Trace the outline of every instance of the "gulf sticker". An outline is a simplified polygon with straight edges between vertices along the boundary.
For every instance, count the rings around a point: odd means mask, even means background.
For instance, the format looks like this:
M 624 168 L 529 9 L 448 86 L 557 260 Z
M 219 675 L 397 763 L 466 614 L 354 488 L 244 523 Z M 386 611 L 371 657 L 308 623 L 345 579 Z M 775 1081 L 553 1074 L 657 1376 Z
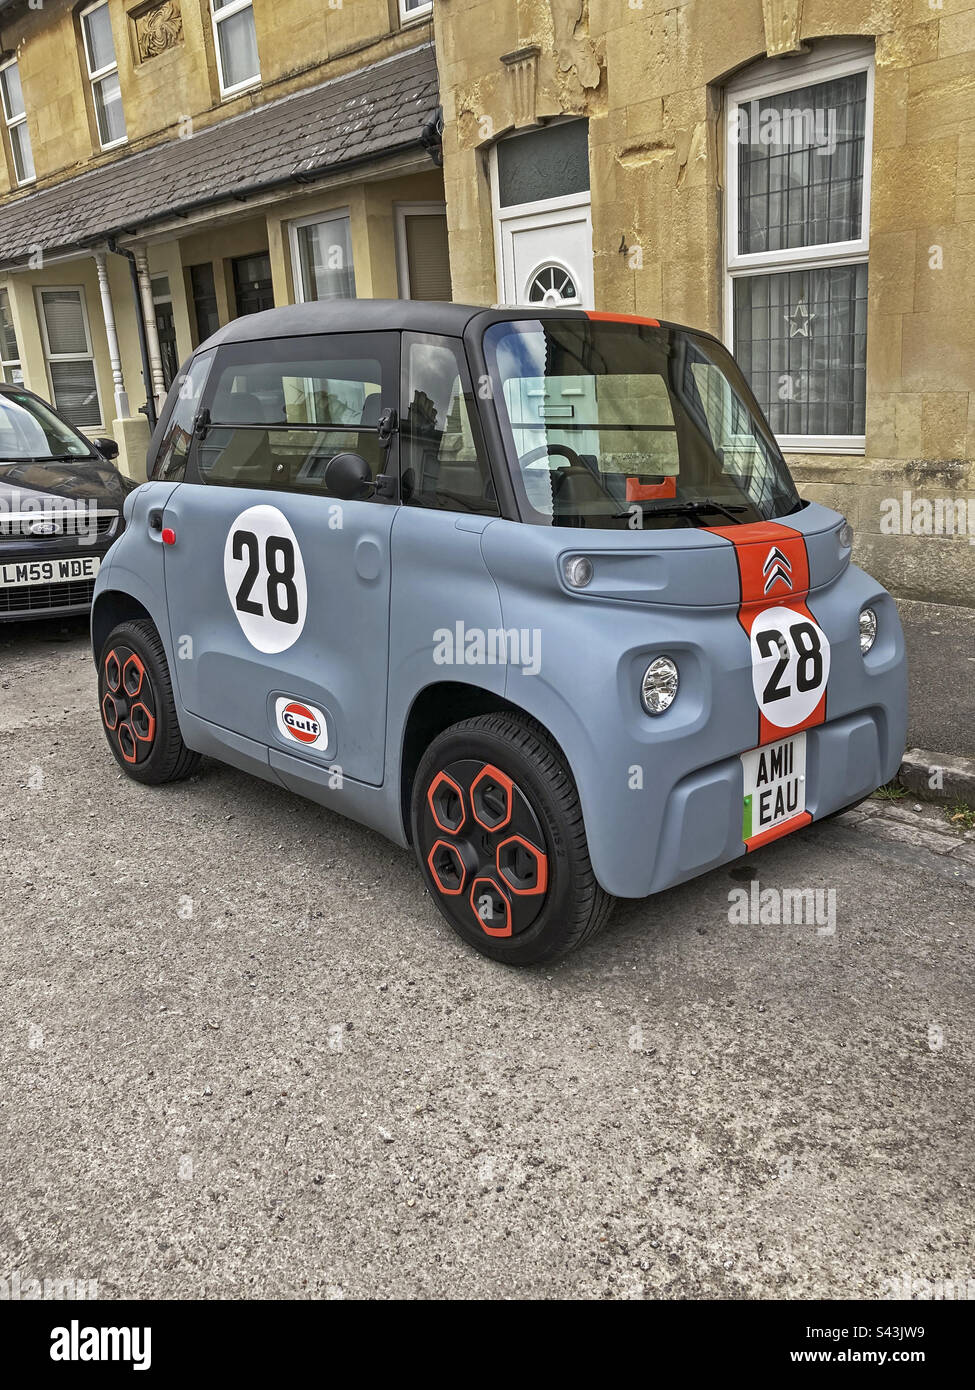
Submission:
M 313 705 L 282 695 L 275 700 L 275 716 L 278 730 L 286 740 L 308 747 L 327 747 L 329 741 L 326 717 L 323 712 Z

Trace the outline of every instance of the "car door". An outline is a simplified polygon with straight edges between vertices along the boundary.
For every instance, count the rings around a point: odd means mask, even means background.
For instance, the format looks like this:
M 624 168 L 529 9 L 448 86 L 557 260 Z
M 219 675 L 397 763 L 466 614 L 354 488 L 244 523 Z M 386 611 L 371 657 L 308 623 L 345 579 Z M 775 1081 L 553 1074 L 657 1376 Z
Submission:
M 399 342 L 397 334 L 344 334 L 232 343 L 219 348 L 202 400 L 184 483 L 171 495 L 158 522 L 163 527 L 166 589 L 179 699 L 184 709 L 215 727 L 270 748 L 272 766 L 283 752 L 374 786 L 383 780 L 389 624 L 390 532 L 397 507 L 379 496 L 371 482 L 360 499 L 348 501 L 331 495 L 323 480 L 328 462 L 338 453 L 352 451 L 364 457 L 370 480 L 397 466 L 378 430 L 383 409 L 396 406 Z

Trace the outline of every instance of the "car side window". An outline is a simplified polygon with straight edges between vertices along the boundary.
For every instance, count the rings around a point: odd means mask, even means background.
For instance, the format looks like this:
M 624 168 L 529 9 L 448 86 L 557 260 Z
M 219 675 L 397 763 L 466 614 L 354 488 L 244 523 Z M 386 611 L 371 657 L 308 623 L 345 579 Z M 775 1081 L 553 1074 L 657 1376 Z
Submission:
M 150 477 L 154 480 L 181 482 L 184 478 L 187 459 L 193 435 L 193 429 L 201 398 L 215 355 L 214 350 L 199 353 L 186 370 L 181 371 L 173 383 L 163 411 L 168 414 Z
M 496 491 L 479 433 L 466 361 L 460 341 L 431 335 L 409 334 L 404 336 L 405 417 L 401 423 L 401 465 L 402 501 L 408 505 L 451 511 L 496 516 L 500 514 Z
M 327 465 L 337 454 L 351 452 L 363 458 L 372 482 L 386 469 L 387 448 L 378 431 L 386 393 L 392 394 L 396 371 L 396 335 L 339 334 L 227 345 L 220 350 L 204 403 L 209 413 L 195 456 L 200 479 L 207 484 L 331 495 L 325 481 Z

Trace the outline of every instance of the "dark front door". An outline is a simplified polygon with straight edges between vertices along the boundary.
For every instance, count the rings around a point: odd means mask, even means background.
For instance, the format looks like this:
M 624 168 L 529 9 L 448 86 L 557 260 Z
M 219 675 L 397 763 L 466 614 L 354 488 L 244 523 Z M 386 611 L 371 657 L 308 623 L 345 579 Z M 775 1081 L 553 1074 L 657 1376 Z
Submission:
M 169 300 L 155 303 L 155 314 L 165 386 L 168 391 L 178 371 L 179 363 L 173 306 Z
M 273 308 L 274 302 L 269 254 L 265 252 L 237 258 L 232 261 L 237 314 L 241 316 Z

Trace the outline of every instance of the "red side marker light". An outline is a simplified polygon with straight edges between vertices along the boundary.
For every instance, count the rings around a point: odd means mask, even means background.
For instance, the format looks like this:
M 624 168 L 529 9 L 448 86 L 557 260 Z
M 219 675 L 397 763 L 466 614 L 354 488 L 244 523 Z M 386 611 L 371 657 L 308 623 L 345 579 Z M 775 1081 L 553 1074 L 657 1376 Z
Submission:
M 169 545 L 174 545 L 176 540 L 175 531 L 171 528 L 165 527 L 161 533 L 161 537 L 164 544 Z

